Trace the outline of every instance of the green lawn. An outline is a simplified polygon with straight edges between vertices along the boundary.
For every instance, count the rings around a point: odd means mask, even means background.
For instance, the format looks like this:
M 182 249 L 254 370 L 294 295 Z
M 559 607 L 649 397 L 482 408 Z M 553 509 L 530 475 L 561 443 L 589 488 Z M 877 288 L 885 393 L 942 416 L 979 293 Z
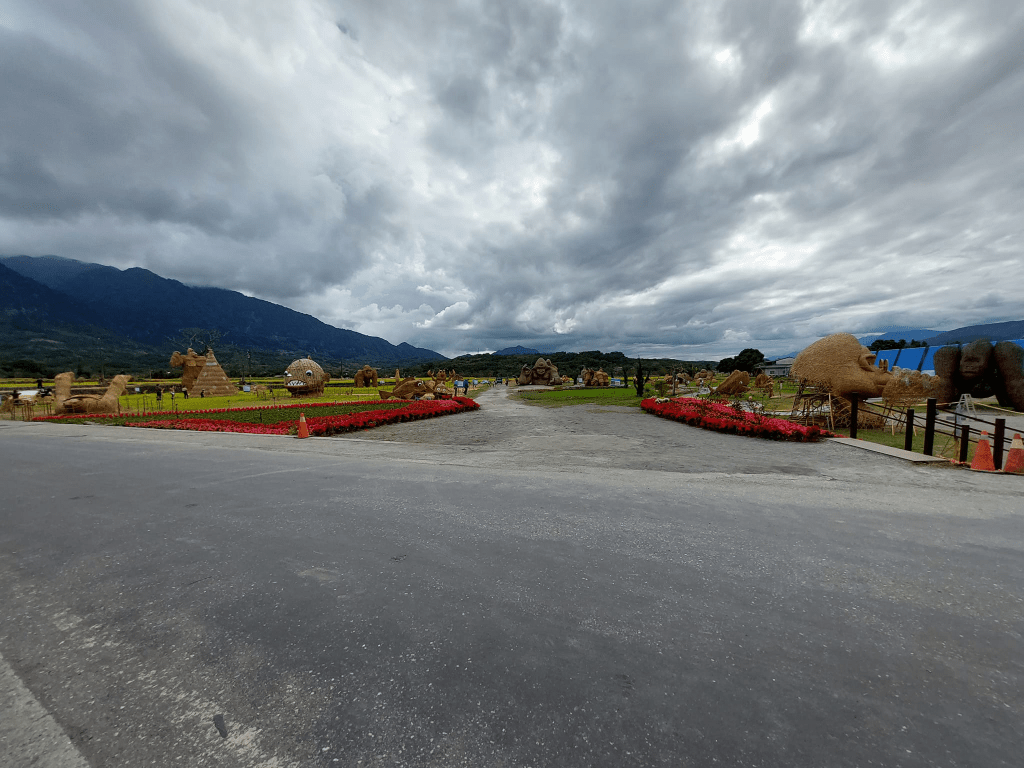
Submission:
M 618 388 L 557 389 L 548 391 L 535 391 L 513 392 L 520 399 L 531 404 L 547 407 L 560 407 L 569 405 L 592 404 L 615 406 L 626 406 L 638 408 L 643 398 L 637 397 L 634 389 L 630 387 Z

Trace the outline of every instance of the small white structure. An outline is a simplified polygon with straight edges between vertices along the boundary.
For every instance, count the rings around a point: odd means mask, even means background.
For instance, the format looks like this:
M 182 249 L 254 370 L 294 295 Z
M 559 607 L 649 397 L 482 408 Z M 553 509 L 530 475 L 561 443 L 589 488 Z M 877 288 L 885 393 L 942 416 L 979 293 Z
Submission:
M 788 377 L 793 363 L 796 357 L 785 357 L 772 361 L 765 361 L 756 367 L 771 377 Z

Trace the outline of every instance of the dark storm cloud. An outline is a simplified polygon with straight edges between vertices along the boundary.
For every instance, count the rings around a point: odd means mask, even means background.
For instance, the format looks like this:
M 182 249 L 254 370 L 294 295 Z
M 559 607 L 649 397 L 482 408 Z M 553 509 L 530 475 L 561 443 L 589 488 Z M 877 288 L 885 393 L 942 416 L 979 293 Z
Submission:
M 824 333 L 896 324 L 935 328 L 1020 317 L 1020 274 L 1023 70 L 1019 49 L 1024 13 L 1018 3 L 642 2 L 305 2 L 142 4 L 15 3 L 0 24 L 0 102 L 12 106 L 0 118 L 0 251 L 52 253 L 126 266 L 137 264 L 178 279 L 233 288 L 295 306 L 335 324 L 452 353 L 523 343 L 545 349 L 608 349 L 695 357 L 732 355 L 745 346 L 788 352 Z

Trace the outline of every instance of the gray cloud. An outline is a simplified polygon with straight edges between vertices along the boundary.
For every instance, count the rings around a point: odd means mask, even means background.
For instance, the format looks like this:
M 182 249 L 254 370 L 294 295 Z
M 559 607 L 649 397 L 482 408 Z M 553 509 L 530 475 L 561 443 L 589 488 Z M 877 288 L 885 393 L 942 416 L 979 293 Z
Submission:
M 546 349 L 621 349 L 627 353 L 716 358 L 750 346 L 783 353 L 833 331 L 865 332 L 887 325 L 940 328 L 1020 317 L 1021 190 L 1024 69 L 1019 53 L 1024 14 L 1018 3 L 796 2 L 481 2 L 470 4 L 309 0 L 236 4 L 109 2 L 96 7 L 38 0 L 10 3 L 0 26 L 0 202 L 0 253 L 53 253 L 120 266 L 142 266 L 186 282 L 232 288 L 295 307 L 334 324 L 454 354 L 522 343 Z

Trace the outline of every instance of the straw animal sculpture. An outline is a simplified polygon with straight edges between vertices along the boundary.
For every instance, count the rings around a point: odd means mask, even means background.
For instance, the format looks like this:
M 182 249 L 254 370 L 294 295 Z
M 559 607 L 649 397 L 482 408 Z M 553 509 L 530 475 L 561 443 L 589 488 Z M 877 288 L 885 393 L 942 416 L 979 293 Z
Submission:
M 86 394 L 71 396 L 70 391 L 71 384 L 74 380 L 74 372 L 66 372 L 56 375 L 55 380 L 55 401 L 57 414 L 88 413 L 113 413 L 117 411 L 118 405 L 118 399 L 126 389 L 129 377 L 123 374 L 114 377 L 104 395 Z
M 716 389 L 715 393 L 721 395 L 736 395 L 746 393 L 749 387 L 750 375 L 746 371 L 734 370 L 729 375 Z
M 309 358 L 302 358 L 292 362 L 286 370 L 287 383 L 286 387 L 293 397 L 301 397 L 322 395 L 326 384 L 330 379 L 330 375 L 325 372 L 322 367 Z
M 978 340 L 960 347 L 943 347 L 935 353 L 933 365 L 939 380 L 937 384 L 935 397 L 942 403 L 956 402 L 961 394 L 969 394 L 976 398 L 995 395 L 1000 405 L 1024 412 L 1024 349 L 1010 341 L 1000 341 L 993 346 L 988 340 Z
M 380 398 L 384 400 L 391 398 L 406 400 L 420 399 L 429 396 L 434 396 L 435 392 L 435 384 L 433 381 L 428 383 L 414 377 L 408 377 L 399 383 L 390 391 L 378 390 Z
M 354 387 L 358 388 L 371 387 L 376 388 L 378 385 L 378 371 L 365 364 L 363 368 L 356 372 L 354 379 Z

